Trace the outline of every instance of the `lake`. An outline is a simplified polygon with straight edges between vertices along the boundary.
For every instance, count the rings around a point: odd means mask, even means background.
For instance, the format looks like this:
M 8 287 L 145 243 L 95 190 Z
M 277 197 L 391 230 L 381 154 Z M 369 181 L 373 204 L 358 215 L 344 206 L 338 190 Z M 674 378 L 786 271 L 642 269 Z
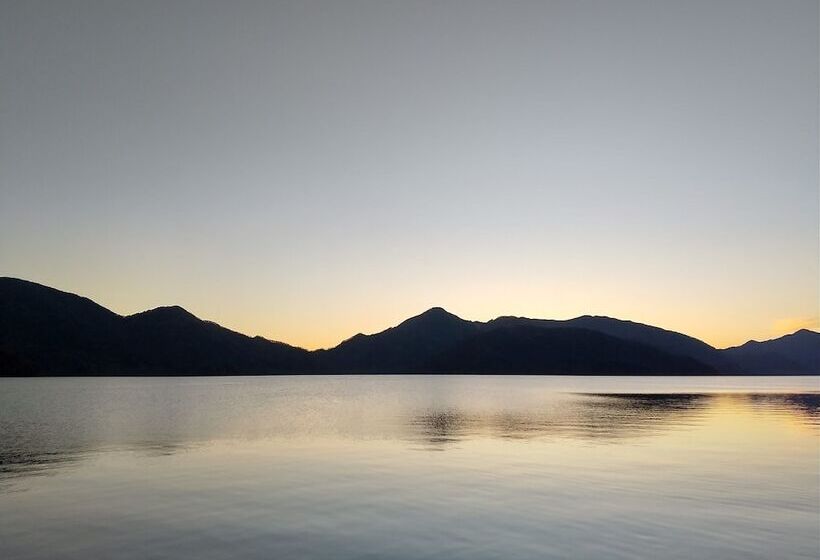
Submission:
M 572 558 L 597 559 L 816 559 L 820 554 L 820 379 L 814 377 L 602 377 L 470 376 L 285 376 L 273 377 L 111 378 L 0 378 L 0 559 L 103 559 L 188 558 L 408 559 L 435 558 L 491 559 Z

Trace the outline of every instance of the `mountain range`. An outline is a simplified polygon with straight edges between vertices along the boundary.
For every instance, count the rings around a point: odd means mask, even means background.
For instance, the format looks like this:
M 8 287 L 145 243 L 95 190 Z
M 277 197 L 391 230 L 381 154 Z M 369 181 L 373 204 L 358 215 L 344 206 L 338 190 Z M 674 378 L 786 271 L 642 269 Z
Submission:
M 466 321 L 437 306 L 384 331 L 371 335 L 357 334 L 333 348 L 311 351 L 259 337 L 250 337 L 201 319 L 178 306 L 162 307 L 123 317 L 83 297 L 20 279 L 0 277 L 0 375 L 180 375 L 332 373 L 630 374 L 651 375 L 709 374 L 820 374 L 820 333 L 804 329 L 777 339 L 720 350 L 692 337 L 645 324 L 599 316 L 584 316 L 568 320 L 548 320 L 506 316 L 486 322 Z

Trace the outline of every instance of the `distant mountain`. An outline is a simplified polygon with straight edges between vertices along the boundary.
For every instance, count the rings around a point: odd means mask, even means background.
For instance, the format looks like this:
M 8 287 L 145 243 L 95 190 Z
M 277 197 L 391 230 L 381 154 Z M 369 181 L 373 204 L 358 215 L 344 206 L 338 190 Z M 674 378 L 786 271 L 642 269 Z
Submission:
M 803 329 L 791 334 L 775 339 L 761 342 L 755 341 L 750 341 L 740 346 L 729 348 L 723 351 L 726 356 L 737 364 L 739 370 L 747 373 L 764 374 L 815 374 L 820 373 L 820 333 Z
M 644 324 L 607 317 L 587 315 L 567 320 L 548 320 L 517 317 L 501 317 L 489 322 L 490 325 L 505 326 L 539 326 L 545 328 L 577 328 L 590 330 L 657 348 L 673 355 L 690 357 L 718 371 L 730 373 L 736 369 L 735 365 L 718 350 L 704 342 L 695 338 L 679 333 Z
M 259 337 L 251 337 L 232 331 L 212 322 L 201 320 L 179 306 L 158 308 L 124 318 L 124 328 L 129 348 L 134 349 L 134 362 L 143 373 L 211 374 L 230 373 L 251 374 L 275 372 L 303 371 L 311 368 L 312 359 L 309 351 Z
M 463 373 L 531 373 L 554 374 L 631 374 L 660 375 L 717 373 L 714 369 L 690 357 L 674 355 L 654 347 L 630 340 L 626 340 L 591 330 L 576 328 L 548 328 L 521 325 L 493 329 L 463 340 L 432 359 L 428 369 L 432 371 Z
M 423 371 L 432 358 L 454 344 L 477 333 L 484 327 L 483 323 L 466 321 L 437 306 L 396 326 L 373 335 L 358 334 L 332 349 L 318 352 L 318 363 L 323 370 L 342 372 L 359 372 L 406 373 Z
M 602 317 L 584 317 L 568 321 L 557 321 L 504 317 L 485 323 L 464 320 L 437 306 L 396 326 L 373 335 L 358 334 L 330 350 L 320 351 L 318 363 L 324 371 L 371 373 L 456 372 L 495 373 L 608 373 L 630 371 L 637 373 L 715 373 L 717 368 L 695 358 L 692 354 L 706 355 L 718 363 L 725 362 L 714 348 L 687 336 L 644 325 Z M 628 334 L 624 339 L 611 335 L 607 331 Z M 658 339 L 662 343 L 660 348 L 652 346 Z M 561 331 L 557 333 L 543 332 L 547 329 Z M 510 339 L 511 333 L 517 336 L 518 340 Z
M 121 317 L 86 298 L 63 292 L 34 283 L 10 278 L 1 278 L 0 283 L 0 366 L 4 372 L 13 374 L 46 373 L 120 373 L 122 365 L 121 352 L 124 342 L 119 328 Z
M 42 374 L 47 375 L 80 374 L 100 375 L 137 374 L 157 375 L 170 374 L 267 373 L 310 369 L 311 356 L 307 351 L 257 337 L 253 338 L 226 329 L 214 323 L 203 321 L 179 307 L 160 308 L 123 318 L 85 298 L 30 282 L 9 278 L 0 278 L 0 374 Z
M 312 352 L 259 337 L 250 337 L 200 319 L 178 306 L 162 307 L 125 317 L 109 311 L 86 298 L 16 278 L 0 278 L 0 375 L 178 375 L 316 373 L 504 373 L 599 374 L 819 373 L 820 369 L 820 334 L 805 330 L 783 338 L 720 351 L 692 337 L 648 325 L 604 317 L 585 316 L 563 321 L 502 317 L 485 323 L 465 320 L 436 307 L 384 331 L 370 335 L 359 334 L 330 349 Z

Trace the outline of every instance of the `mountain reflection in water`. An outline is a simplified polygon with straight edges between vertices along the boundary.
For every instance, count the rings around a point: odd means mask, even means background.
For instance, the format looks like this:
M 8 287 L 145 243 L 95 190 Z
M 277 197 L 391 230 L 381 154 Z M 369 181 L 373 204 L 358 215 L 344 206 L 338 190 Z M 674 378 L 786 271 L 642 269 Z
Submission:
M 668 430 L 680 430 L 699 424 L 710 413 L 720 412 L 720 402 L 730 400 L 733 407 L 790 416 L 807 427 L 820 427 L 820 393 L 594 393 L 560 392 L 552 394 L 536 407 L 532 401 L 521 403 L 509 400 L 459 407 L 451 403 L 403 413 L 400 405 L 411 409 L 414 399 L 399 404 L 399 410 L 385 408 L 384 402 L 373 401 L 367 411 L 357 408 L 359 398 L 348 395 L 350 402 L 339 400 L 304 403 L 294 402 L 288 394 L 276 395 L 267 406 L 258 407 L 256 418 L 250 409 L 239 426 L 258 424 L 272 428 L 267 432 L 236 430 L 234 411 L 226 411 L 224 402 L 212 409 L 214 397 L 201 403 L 210 419 L 208 423 L 193 426 L 181 420 L 186 410 L 153 415 L 147 427 L 133 408 L 145 403 L 130 397 L 126 391 L 119 396 L 125 400 L 113 407 L 107 402 L 108 417 L 96 419 L 103 424 L 88 425 L 89 417 L 83 408 L 49 410 L 35 421 L 26 422 L 0 415 L 0 478 L 48 474 L 49 470 L 71 466 L 98 453 L 114 451 L 128 451 L 150 457 L 169 455 L 207 445 L 214 440 L 336 437 L 344 439 L 381 438 L 423 445 L 422 449 L 441 450 L 467 440 L 485 438 L 532 440 L 558 438 L 613 443 L 625 439 L 654 436 Z M 138 422 L 128 430 L 99 431 L 101 427 L 124 424 L 129 414 Z
M 756 407 L 791 415 L 807 425 L 817 425 L 820 417 L 820 393 L 784 394 L 736 394 L 732 395 L 692 394 L 591 394 L 577 395 L 571 406 L 560 406 L 536 412 L 523 412 L 507 411 L 485 414 L 476 413 L 470 414 L 451 409 L 438 411 L 430 410 L 415 415 L 409 421 L 419 440 L 435 446 L 441 446 L 476 437 L 490 437 L 528 439 L 558 437 L 595 440 L 603 442 L 658 434 L 665 430 L 677 430 L 699 423 L 710 408 L 715 406 L 715 400 L 731 398 L 736 406 Z

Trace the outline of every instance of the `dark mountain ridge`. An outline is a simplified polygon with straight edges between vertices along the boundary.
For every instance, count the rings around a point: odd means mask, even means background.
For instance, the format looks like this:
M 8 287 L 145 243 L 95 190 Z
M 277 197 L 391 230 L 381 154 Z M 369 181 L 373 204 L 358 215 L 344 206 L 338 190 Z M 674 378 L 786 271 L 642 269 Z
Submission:
M 691 357 L 718 371 L 729 373 L 736 369 L 734 364 L 721 354 L 719 350 L 702 341 L 684 334 L 627 320 L 621 320 L 603 316 L 594 316 L 586 315 L 568 320 L 552 320 L 505 316 L 492 320 L 488 324 L 504 326 L 523 325 L 539 326 L 543 328 L 578 328 L 591 330 L 626 340 L 652 346 L 674 355 Z
M 464 339 L 431 360 L 428 370 L 436 372 L 469 373 L 575 374 L 635 374 L 670 375 L 718 373 L 714 369 L 691 357 L 674 355 L 657 348 L 634 341 L 622 339 L 589 329 L 571 327 L 563 328 L 551 328 L 517 325 L 486 330 L 477 336 Z
M 271 373 L 309 369 L 311 359 L 308 351 L 257 337 L 253 338 L 200 319 L 178 306 L 162 307 L 125 317 L 115 314 L 86 298 L 18 279 L 0 278 L 0 374 L 89 375 L 168 374 Z
M 480 331 L 485 324 L 464 320 L 439 307 L 435 307 L 419 315 L 408 319 L 396 326 L 372 335 L 358 334 L 331 349 L 317 352 L 319 369 L 329 371 L 367 373 L 375 372 L 386 373 L 407 373 L 424 371 L 431 357 L 443 351 L 453 344 L 475 334 Z
M 203 320 L 177 306 L 162 307 L 128 316 L 121 316 L 83 297 L 15 278 L 0 278 L 0 375 L 183 375 L 316 373 L 500 373 L 589 374 L 817 373 L 820 368 L 820 334 L 808 330 L 764 343 L 755 342 L 722 351 L 692 337 L 648 325 L 604 317 L 585 316 L 563 321 L 502 316 L 486 323 L 466 320 L 437 307 L 373 335 L 357 334 L 331 349 L 310 351 L 258 337 L 250 337 Z
M 775 339 L 762 342 L 750 341 L 740 346 L 729 348 L 723 351 L 728 357 L 736 363 L 741 371 L 757 374 L 777 373 L 791 373 L 796 374 L 820 372 L 820 333 L 805 329 L 801 329 L 791 334 Z

